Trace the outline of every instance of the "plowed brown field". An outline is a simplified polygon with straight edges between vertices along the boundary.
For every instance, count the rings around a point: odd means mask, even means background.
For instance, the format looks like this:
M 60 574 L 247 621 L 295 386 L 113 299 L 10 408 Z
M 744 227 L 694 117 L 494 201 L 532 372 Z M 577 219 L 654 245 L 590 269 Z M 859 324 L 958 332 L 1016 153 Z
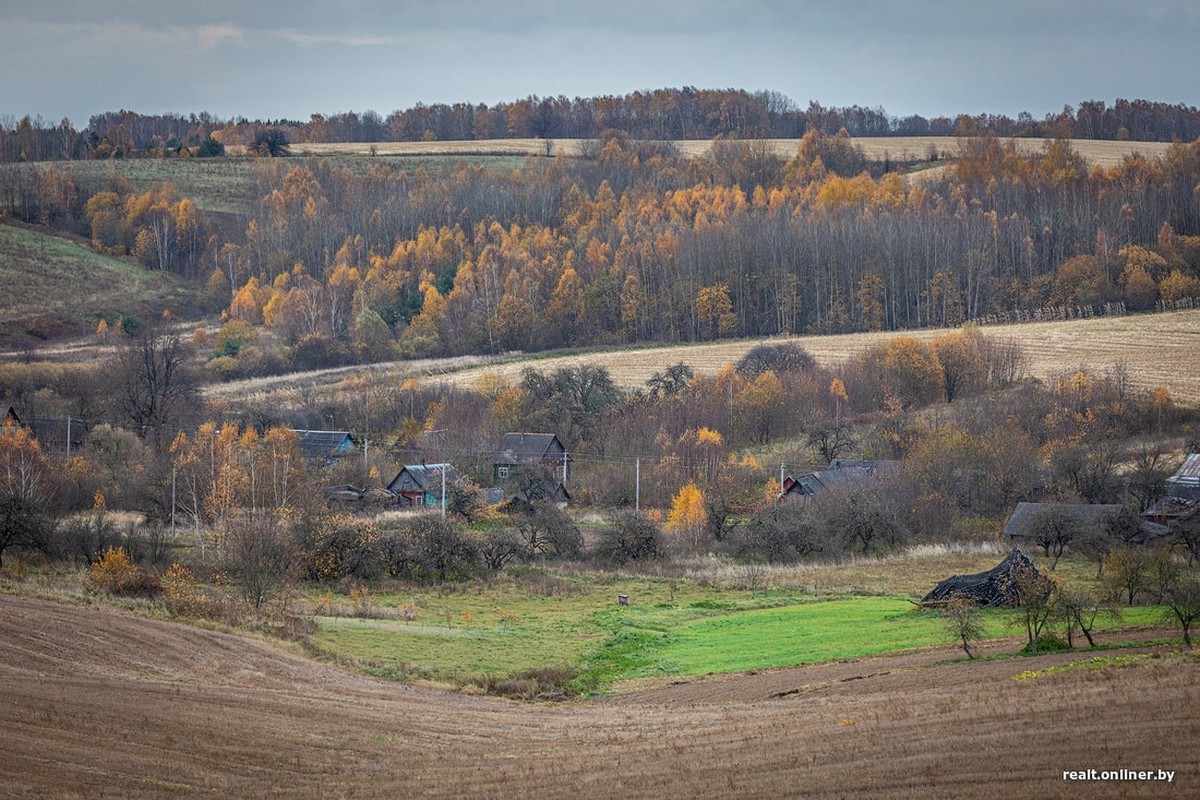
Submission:
M 891 657 L 711 679 L 635 692 L 591 703 L 525 704 L 384 682 L 338 670 L 253 640 L 102 610 L 5 595 L 0 598 L 0 795 L 7 797 L 551 797 L 1131 797 L 1195 797 L 1200 776 L 1200 663 L 1176 656 L 1098 670 L 1075 670 L 1019 681 L 1013 675 L 1083 655 L 940 664 L 955 655 L 948 647 Z M 1063 769 L 1171 769 L 1175 782 L 1063 783 Z

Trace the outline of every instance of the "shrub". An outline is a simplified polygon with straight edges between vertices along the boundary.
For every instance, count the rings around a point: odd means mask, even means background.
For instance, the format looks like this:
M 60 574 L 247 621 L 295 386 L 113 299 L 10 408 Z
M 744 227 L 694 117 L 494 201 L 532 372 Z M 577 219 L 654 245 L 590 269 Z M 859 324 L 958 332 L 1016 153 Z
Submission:
M 1036 645 L 1028 642 L 1022 647 L 1020 653 L 1024 655 L 1033 655 L 1064 651 L 1068 651 L 1072 649 L 1070 645 L 1061 637 L 1050 635 L 1040 635 L 1036 641 Z
M 623 512 L 614 516 L 607 527 L 601 533 L 596 548 L 596 555 L 601 559 L 620 565 L 635 561 L 650 560 L 659 557 L 662 553 L 662 537 L 658 526 L 646 517 L 636 512 Z
M 574 695 L 570 685 L 576 676 L 575 670 L 565 666 L 546 666 L 528 670 L 512 676 L 482 676 L 481 687 L 489 694 L 519 699 L 534 700 L 568 700 Z
M 737 363 L 736 370 L 739 375 L 752 379 L 767 371 L 780 375 L 789 372 L 801 372 L 813 370 L 816 366 L 816 361 L 803 347 L 795 343 L 782 343 L 778 344 L 761 344 L 748 351 Z
M 161 589 L 160 583 L 156 577 L 138 568 L 122 547 L 109 547 L 101 558 L 92 565 L 89 572 L 88 581 L 91 587 L 115 595 L 153 595 Z
M 206 618 L 214 618 L 218 616 L 218 605 L 213 598 L 200 591 L 191 569 L 174 562 L 168 569 L 161 582 L 168 610 L 173 614 L 179 616 Z

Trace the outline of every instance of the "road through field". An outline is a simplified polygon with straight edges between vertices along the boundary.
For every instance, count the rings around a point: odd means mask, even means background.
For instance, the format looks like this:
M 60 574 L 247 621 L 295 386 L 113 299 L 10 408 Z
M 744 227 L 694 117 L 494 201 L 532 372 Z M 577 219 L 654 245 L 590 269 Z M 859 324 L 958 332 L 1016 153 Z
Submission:
M 721 692 L 636 693 L 596 702 L 522 703 L 384 682 L 315 662 L 266 643 L 108 610 L 0 595 L 0 784 L 5 797 L 501 797 L 980 797 L 985 796 L 1192 797 L 1200 783 L 1200 724 L 1193 713 L 1200 694 L 1200 665 L 1192 656 L 1165 655 L 1103 669 L 1079 669 L 1015 681 L 1016 674 L 1086 657 L 1080 654 L 961 663 L 952 649 L 724 678 Z M 1065 785 L 1063 769 L 1168 769 L 1176 774 L 1171 784 L 1142 781 Z

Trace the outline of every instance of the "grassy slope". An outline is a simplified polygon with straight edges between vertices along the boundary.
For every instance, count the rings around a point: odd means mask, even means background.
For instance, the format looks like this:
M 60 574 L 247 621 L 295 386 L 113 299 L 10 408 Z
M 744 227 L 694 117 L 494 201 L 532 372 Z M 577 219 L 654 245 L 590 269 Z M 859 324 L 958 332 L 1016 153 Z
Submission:
M 910 601 L 952 572 L 979 571 L 995 565 L 997 554 L 937 554 L 864 561 L 862 565 L 809 566 L 805 572 L 781 570 L 772 574 L 779 587 L 754 593 L 722 582 L 615 577 L 592 573 L 568 578 L 529 575 L 499 578 L 449 593 L 432 588 L 416 588 L 375 597 L 377 614 L 403 605 L 416 616 L 410 620 L 321 616 L 315 642 L 319 651 L 374 673 L 394 678 L 460 682 L 483 676 L 507 676 L 546 666 L 570 666 L 581 673 L 580 688 L 595 689 L 630 679 L 743 671 L 850 658 L 946 643 L 944 623 L 932 612 L 921 610 Z M 1121 620 L 1104 622 L 1103 630 L 1148 625 L 1161 621 L 1161 610 L 1152 606 L 1127 609 Z M 1012 612 L 987 611 L 985 617 L 988 638 L 1020 635 Z M 1092 563 L 1068 558 L 1059 567 L 1075 583 L 1095 577 Z M 869 591 L 899 583 L 904 596 L 847 596 L 850 586 Z M 919 584 L 895 579 L 903 570 L 938 578 Z M 796 579 L 802 575 L 829 588 L 816 596 Z M 617 594 L 630 596 L 628 608 L 615 605 Z
M 14 225 L 0 224 L 0 284 L 6 288 L 0 295 L 0 322 L 39 316 L 54 316 L 73 326 L 94 325 L 99 314 L 136 313 L 145 305 L 169 304 L 182 290 L 182 281 L 168 274 L 148 271 L 138 266 L 96 253 L 77 242 Z
M 255 159 L 212 159 L 133 159 L 121 161 L 98 161 L 56 162 L 54 167 L 73 174 L 77 182 L 96 185 L 113 173 L 126 178 L 137 192 L 144 192 L 157 183 L 169 182 L 174 184 L 180 195 L 191 198 L 204 213 L 231 214 L 243 214 L 258 201 L 258 182 Z

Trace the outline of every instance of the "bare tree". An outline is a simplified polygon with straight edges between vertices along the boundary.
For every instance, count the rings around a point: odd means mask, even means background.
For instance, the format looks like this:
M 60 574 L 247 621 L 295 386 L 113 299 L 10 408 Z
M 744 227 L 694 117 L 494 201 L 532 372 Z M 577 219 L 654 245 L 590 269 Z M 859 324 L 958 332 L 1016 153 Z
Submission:
M 264 514 L 256 514 L 245 520 L 240 520 L 230 525 L 225 538 L 224 558 L 226 571 L 239 587 L 243 597 L 252 605 L 256 612 L 267 602 L 279 594 L 284 585 L 290 562 L 288 549 L 285 538 L 275 517 Z
M 842 421 L 838 420 L 817 426 L 810 430 L 807 436 L 807 443 L 815 449 L 823 462 L 830 463 L 844 453 L 853 448 L 855 443 L 851 435 L 849 427 Z
M 1056 588 L 1055 609 L 1063 623 L 1068 645 L 1074 648 L 1074 635 L 1076 630 L 1082 632 L 1090 646 L 1096 646 L 1092 635 L 1097 619 L 1106 614 L 1115 616 L 1120 612 L 1110 604 L 1100 601 L 1093 592 L 1063 583 Z
M 983 638 L 984 630 L 978 604 L 969 597 L 954 595 L 942 609 L 940 615 L 945 622 L 946 630 L 950 637 L 961 643 L 961 647 L 969 658 L 974 659 L 970 644 L 979 642 Z
M 1187 555 L 1189 567 L 1193 566 L 1200 558 L 1200 505 L 1185 516 L 1173 522 L 1171 526 L 1174 536 L 1174 541 L 1183 547 Z
M 1103 583 L 1107 596 L 1114 602 L 1124 598 L 1127 605 L 1133 605 L 1135 598 L 1148 587 L 1150 578 L 1150 560 L 1143 548 L 1136 546 L 1126 546 L 1113 551 L 1104 557 Z
M 1047 557 L 1052 557 L 1051 570 L 1055 569 L 1067 546 L 1079 539 L 1085 531 L 1069 510 L 1059 507 L 1051 507 L 1040 510 L 1031 522 L 1029 536 L 1042 548 Z
M 1173 585 L 1165 594 L 1163 599 L 1171 614 L 1182 629 L 1184 640 L 1190 650 L 1193 646 L 1190 631 L 1197 618 L 1200 617 L 1200 577 L 1195 573 L 1191 573 L 1184 576 L 1180 576 Z
M 156 443 L 161 443 L 162 435 L 189 403 L 195 392 L 195 383 L 188 364 L 190 354 L 188 346 L 177 332 L 148 325 L 119 350 L 117 357 L 116 375 L 119 404 L 133 429 L 153 438 Z

